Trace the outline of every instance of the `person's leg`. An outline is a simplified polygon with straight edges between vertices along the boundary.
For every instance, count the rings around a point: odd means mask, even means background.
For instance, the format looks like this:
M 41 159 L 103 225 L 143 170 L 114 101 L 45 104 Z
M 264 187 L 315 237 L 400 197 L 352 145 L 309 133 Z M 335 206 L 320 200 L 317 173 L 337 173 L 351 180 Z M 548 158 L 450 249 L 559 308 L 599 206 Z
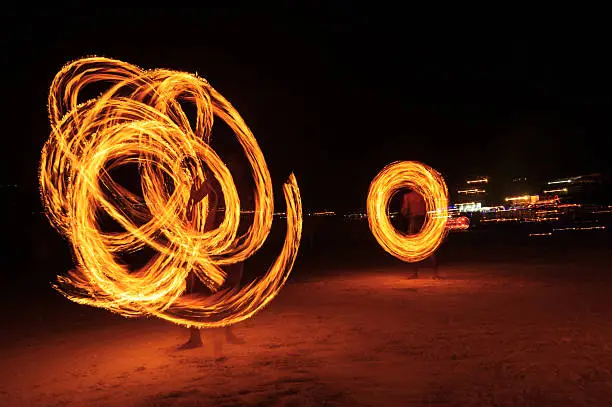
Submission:
M 228 275 L 228 279 L 227 284 L 232 287 L 239 288 L 242 279 L 244 268 L 244 263 L 242 262 L 232 266 Z M 245 340 L 236 336 L 233 331 L 232 326 L 225 326 L 225 338 L 227 343 L 236 344 L 244 344 Z
M 201 332 L 199 328 L 195 327 L 191 327 L 190 330 L 190 338 L 188 342 L 188 343 L 193 345 L 193 347 L 199 347 L 203 345 L 201 337 Z
M 413 234 L 417 234 L 420 230 L 420 225 L 418 224 L 418 220 L 415 216 L 410 216 L 408 219 L 408 234 L 413 235 Z M 419 266 L 418 262 L 414 262 L 416 263 L 412 263 L 413 274 L 409 277 L 415 279 L 419 278 L 418 277 L 419 271 Z
M 435 253 L 431 256 L 433 264 L 434 274 L 433 278 L 436 279 L 440 279 L 438 263 Z
M 179 350 L 182 350 L 198 348 L 203 346 L 203 342 L 202 342 L 200 329 L 196 327 L 190 327 L 189 330 L 190 331 L 190 335 L 189 340 L 179 347 Z
M 217 361 L 221 361 L 225 359 L 226 359 L 223 355 L 223 343 L 222 339 L 218 337 L 219 335 L 220 334 L 216 334 L 214 339 L 213 342 L 213 350 L 214 360 Z
M 232 344 L 244 344 L 247 342 L 242 338 L 238 337 L 235 335 L 231 326 L 227 326 L 225 329 L 225 334 L 226 342 Z
M 439 274 L 439 270 L 437 258 L 435 251 L 431 256 L 432 265 L 434 270 L 434 274 L 433 278 L 435 279 L 439 279 L 440 278 Z
M 190 333 L 190 337 L 188 341 L 179 347 L 180 350 L 197 348 L 203 346 L 203 342 L 202 342 L 200 329 L 196 327 L 190 327 L 189 329 Z M 196 276 L 192 272 L 187 279 L 187 287 L 186 292 L 189 293 L 193 292 L 196 281 L 195 282 Z

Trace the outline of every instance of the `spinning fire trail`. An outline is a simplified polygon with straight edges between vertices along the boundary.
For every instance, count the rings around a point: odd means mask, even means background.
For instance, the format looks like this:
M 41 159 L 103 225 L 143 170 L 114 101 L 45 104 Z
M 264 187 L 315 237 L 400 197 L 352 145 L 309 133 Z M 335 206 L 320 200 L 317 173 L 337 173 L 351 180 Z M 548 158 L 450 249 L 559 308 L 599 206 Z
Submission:
M 416 262 L 426 259 L 439 247 L 447 232 L 446 224 L 448 216 L 448 191 L 443 178 L 437 171 L 421 163 L 408 161 L 402 161 L 388 164 L 371 182 L 367 199 L 367 211 L 369 226 L 374 236 L 383 249 L 400 260 L 408 262 Z M 408 235 L 398 232 L 390 222 L 388 214 L 388 208 L 391 198 L 399 191 L 407 187 L 418 193 L 424 198 L 428 215 L 427 220 L 420 232 L 414 235 Z
M 104 308 L 125 316 L 153 315 L 185 326 L 210 327 L 230 325 L 249 318 L 275 297 L 286 281 L 296 257 L 302 231 L 302 211 L 299 190 L 293 173 L 283 187 L 287 208 L 287 234 L 280 254 L 263 277 L 240 289 L 218 291 L 226 276 L 221 266 L 244 261 L 262 246 L 270 231 L 274 212 L 271 179 L 264 157 L 253 135 L 237 111 L 206 80 L 191 74 L 162 69 L 147 71 L 117 60 L 94 57 L 77 60 L 67 65 L 56 75 L 49 93 L 50 137 L 43 148 L 40 166 L 40 188 L 47 215 L 53 226 L 71 242 L 77 267 L 66 276 L 60 276 L 55 288 L 74 302 Z M 240 202 L 230 171 L 209 144 L 215 115 L 232 129 L 249 161 L 254 182 L 254 219 L 246 232 L 239 236 Z M 192 173 L 203 179 L 210 173 L 218 182 L 226 206 L 220 226 L 212 230 L 203 229 L 209 204 L 206 198 L 195 207 L 193 223 L 186 219 L 185 212 L 193 183 Z M 112 169 L 137 163 L 141 177 L 142 196 L 136 195 L 114 181 L 109 174 Z M 142 269 L 132 272 L 116 259 L 120 254 L 139 251 L 146 247 L 153 248 L 156 254 Z M 215 294 L 211 296 L 185 295 L 186 278 L 191 271 Z M 108 90 L 96 98 L 80 103 L 79 94 L 85 86 L 104 82 Z M 98 222 L 102 213 L 108 215 L 125 230 L 111 233 L 102 230 Z M 197 115 L 193 129 L 180 103 L 191 103 L 196 107 Z M 187 171 L 184 167 L 185 162 L 193 163 Z

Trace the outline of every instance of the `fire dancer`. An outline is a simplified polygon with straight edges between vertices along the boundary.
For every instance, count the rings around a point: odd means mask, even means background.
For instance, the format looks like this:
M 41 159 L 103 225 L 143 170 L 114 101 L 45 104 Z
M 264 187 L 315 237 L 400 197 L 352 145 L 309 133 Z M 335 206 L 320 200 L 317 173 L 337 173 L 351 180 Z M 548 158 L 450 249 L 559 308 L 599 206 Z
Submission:
M 204 165 L 205 178 L 204 183 L 194 171 L 194 166 L 190 165 L 189 160 L 185 160 L 184 165 L 189 172 L 193 182 L 186 210 L 186 217 L 192 224 L 195 223 L 194 212 L 196 205 L 206 197 L 208 197 L 208 209 L 207 216 L 205 220 L 204 231 L 211 231 L 215 226 L 218 203 L 218 196 L 213 185 L 213 176 L 209 169 Z M 228 267 L 226 280 L 220 288 L 221 291 L 234 287 L 238 287 L 242 278 L 243 270 L 243 261 Z M 203 346 L 200 329 L 196 327 L 190 327 L 190 337 L 188 341 L 179 347 L 179 349 L 190 349 Z M 242 339 L 236 337 L 230 325 L 225 328 L 225 338 L 228 343 L 245 343 Z M 194 292 L 197 282 L 197 278 L 194 273 L 190 273 L 187 280 L 187 292 L 190 293 Z
M 403 195 L 401 210 L 401 214 L 406 222 L 406 230 L 408 234 L 416 234 L 420 232 L 427 218 L 427 210 L 425 200 L 417 191 L 410 190 Z M 439 278 L 438 271 L 438 265 L 435 254 L 432 254 L 430 258 L 433 264 L 435 273 L 434 277 L 435 279 Z M 414 263 L 414 272 L 411 278 L 418 278 L 418 272 L 419 270 L 418 263 Z

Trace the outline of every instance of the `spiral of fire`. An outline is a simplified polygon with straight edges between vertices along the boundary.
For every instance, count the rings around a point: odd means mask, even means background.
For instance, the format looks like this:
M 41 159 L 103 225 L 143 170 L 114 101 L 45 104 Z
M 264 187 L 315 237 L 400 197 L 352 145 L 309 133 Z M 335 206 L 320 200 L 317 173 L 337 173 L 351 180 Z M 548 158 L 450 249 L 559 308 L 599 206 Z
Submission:
M 263 245 L 271 229 L 274 207 L 271 177 L 262 152 L 254 136 L 233 106 L 204 79 L 192 74 L 163 69 L 146 71 L 123 61 L 91 56 L 69 63 L 58 72 L 51 85 L 48 106 L 52 132 L 42 151 L 39 178 L 42 199 L 49 222 L 72 244 L 76 267 L 58 280 L 54 287 L 73 302 L 104 308 L 125 316 L 156 316 L 184 326 L 209 327 L 226 326 L 245 320 L 261 309 L 276 296 L 288 278 L 297 254 L 302 230 L 302 211 L 299 190 L 293 173 L 283 187 L 287 210 L 287 232 L 281 252 L 264 276 L 239 289 L 220 289 L 227 276 L 221 267 L 246 260 Z M 209 144 L 215 116 L 232 129 L 248 160 L 254 182 L 254 215 L 247 231 L 239 235 L 240 201 L 230 170 Z M 184 216 L 195 179 L 205 180 L 208 175 L 218 180 L 225 207 L 220 225 L 212 230 L 204 227 L 208 209 L 208 198 L 194 206 L 191 221 Z M 111 178 L 111 170 L 130 164 L 138 165 L 142 194 L 135 194 Z M 136 252 L 151 247 L 156 254 L 140 270 L 132 270 L 119 259 L 120 254 Z M 192 273 L 215 294 L 211 295 L 186 293 L 186 277 Z M 108 85 L 98 97 L 81 101 L 83 87 L 97 83 Z M 118 232 L 107 232 L 98 224 L 102 213 L 110 217 L 123 228 Z M 180 103 L 195 105 L 196 116 L 195 125 L 191 124 Z
M 411 161 L 398 161 L 388 165 L 380 171 L 370 184 L 367 200 L 367 214 L 370 229 L 377 241 L 385 251 L 405 262 L 417 262 L 428 258 L 439 246 L 447 233 L 446 224 L 448 216 L 448 193 L 445 181 L 439 173 L 432 168 L 422 163 Z M 427 212 L 427 217 L 424 225 L 419 233 L 411 235 L 397 231 L 390 221 L 389 212 L 389 204 L 393 196 L 402 189 L 410 189 L 418 193 L 424 198 Z

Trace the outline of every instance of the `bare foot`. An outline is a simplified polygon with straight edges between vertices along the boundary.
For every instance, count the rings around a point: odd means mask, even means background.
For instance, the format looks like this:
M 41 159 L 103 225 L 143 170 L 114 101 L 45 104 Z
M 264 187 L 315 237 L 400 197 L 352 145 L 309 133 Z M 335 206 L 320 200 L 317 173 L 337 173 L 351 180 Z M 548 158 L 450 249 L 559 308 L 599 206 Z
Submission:
M 192 338 L 182 345 L 178 347 L 178 350 L 185 350 L 198 348 L 203 346 L 203 341 L 202 343 L 201 339 L 196 339 Z
M 246 342 L 244 339 L 236 336 L 232 333 L 226 335 L 226 339 L 227 343 L 232 344 L 245 344 Z
M 184 350 L 198 348 L 203 346 L 203 345 L 201 337 L 200 330 L 194 327 L 189 327 L 190 333 L 190 339 L 184 344 L 179 347 L 179 350 Z
M 213 357 L 214 361 L 219 362 L 217 361 L 222 361 L 226 358 L 223 354 L 223 345 L 221 340 L 215 340 L 213 343 Z

